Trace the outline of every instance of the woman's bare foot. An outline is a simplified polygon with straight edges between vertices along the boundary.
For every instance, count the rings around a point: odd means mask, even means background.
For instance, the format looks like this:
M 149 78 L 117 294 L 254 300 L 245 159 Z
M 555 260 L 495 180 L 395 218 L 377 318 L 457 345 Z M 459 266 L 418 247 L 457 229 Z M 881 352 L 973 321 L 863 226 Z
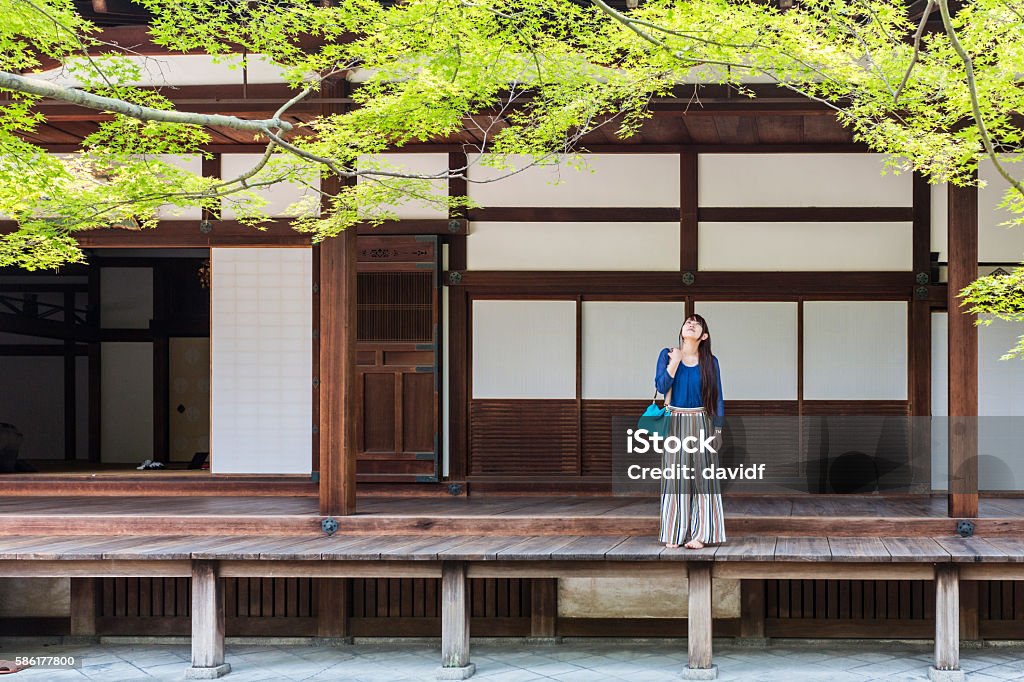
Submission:
M 674 549 L 679 548 L 680 544 L 666 543 L 666 548 L 670 549 Z
M 685 543 L 684 547 L 691 549 L 700 549 L 704 547 L 704 544 L 696 540 L 692 540 L 686 543 Z

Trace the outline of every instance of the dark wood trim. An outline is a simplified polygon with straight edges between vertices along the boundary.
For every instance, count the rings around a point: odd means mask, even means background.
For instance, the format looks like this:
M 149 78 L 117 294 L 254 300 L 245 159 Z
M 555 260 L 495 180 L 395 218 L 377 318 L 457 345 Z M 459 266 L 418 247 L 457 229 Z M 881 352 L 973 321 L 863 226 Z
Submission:
M 818 222 L 824 223 L 841 222 L 911 222 L 914 218 L 914 209 L 910 207 L 701 207 L 698 211 L 698 221 L 703 222 Z
M 649 222 L 673 222 L 679 219 L 679 209 L 672 207 L 559 207 L 492 207 L 468 210 L 468 220 L 472 222 L 490 221 L 495 222 L 620 222 L 624 223 Z
M 575 305 L 575 388 L 576 446 L 576 476 L 583 476 L 583 440 L 580 436 L 583 432 L 582 416 L 583 408 L 582 386 L 583 376 L 583 304 L 581 296 L 576 296 Z
M 977 278 L 978 244 L 978 190 L 976 186 L 959 187 L 949 184 L 948 189 L 948 251 L 949 255 L 948 278 L 948 353 L 949 477 L 948 514 L 953 518 L 976 517 L 978 513 L 977 417 L 978 413 L 978 333 L 975 323 L 976 316 L 960 311 L 959 291 Z
M 65 344 L 53 344 L 49 345 L 39 344 L 0 344 L 0 357 L 66 357 L 69 353 Z M 88 352 L 87 346 L 80 344 L 72 344 L 70 352 L 73 356 L 86 356 Z
M 103 229 L 89 230 L 76 234 L 77 243 L 83 248 L 207 248 L 217 246 L 243 246 L 308 247 L 312 243 L 309 235 L 299 233 L 293 230 L 288 219 L 263 222 L 264 231 L 244 225 L 236 220 L 211 220 L 211 230 L 207 235 L 200 230 L 201 220 L 161 220 L 159 226 L 151 230 Z M 15 221 L 3 220 L 0 224 L 0 234 L 14 231 L 16 227 Z
M 464 235 L 468 233 L 468 223 L 465 219 L 454 218 L 457 222 L 453 223 L 448 219 L 403 219 L 395 221 L 386 221 L 379 225 L 359 224 L 356 229 L 359 235 Z
M 698 188 L 699 180 L 698 155 L 694 152 L 684 149 L 680 154 L 680 205 L 678 217 L 680 224 L 680 272 L 695 272 L 699 269 L 698 256 L 698 205 L 699 201 Z
M 636 296 L 649 297 L 653 291 L 670 297 L 725 295 L 735 297 L 761 296 L 765 300 L 776 300 L 800 296 L 827 299 L 842 297 L 859 300 L 909 300 L 914 282 L 913 272 L 883 271 L 877 272 L 865 271 L 837 273 L 812 271 L 802 272 L 766 272 L 702 271 L 695 273 L 695 284 L 684 285 L 678 272 L 638 271 L 609 272 L 595 271 L 471 271 L 461 271 L 461 283 L 450 290 L 466 289 L 475 296 L 493 298 L 521 298 L 526 294 L 537 294 L 541 297 L 570 297 L 579 294 L 596 294 L 631 298 Z
M 320 293 L 320 243 L 312 246 L 312 316 L 311 367 L 313 377 L 319 377 L 321 373 L 320 366 L 320 332 L 321 316 Z M 319 389 L 318 385 L 311 385 L 312 414 L 311 453 L 311 472 L 315 472 L 319 477 L 320 463 L 320 412 Z M 325 200 L 322 205 L 326 204 Z
M 448 347 L 448 366 L 442 370 L 448 376 L 449 414 L 444 416 L 444 424 L 448 431 L 448 479 L 454 481 L 465 481 L 468 465 L 468 432 L 470 341 L 470 315 L 467 291 L 459 286 L 448 286 L 448 308 L 449 324 L 439 348 Z M 448 271 L 463 273 L 467 266 L 467 249 L 466 236 L 462 234 L 448 237 Z M 449 196 L 465 196 L 468 192 L 468 184 L 465 179 L 451 177 L 448 186 Z M 449 153 L 449 170 L 464 168 L 469 163 L 466 155 L 462 150 Z M 446 283 L 450 280 L 445 276 L 441 281 Z M 460 217 L 457 213 L 450 217 Z
M 162 473 L 159 480 L 141 480 L 133 475 L 140 472 L 124 472 L 123 477 L 106 474 L 94 476 L 82 473 L 55 474 L 37 474 L 0 477 L 0 495 L 12 497 L 48 497 L 52 496 L 99 497 L 173 496 L 226 497 L 276 496 L 289 497 L 317 497 L 317 485 L 306 478 L 288 479 L 245 476 L 233 478 L 229 475 L 212 476 L 207 473 L 174 477 Z
M 222 155 L 218 153 L 214 153 L 211 157 L 203 156 L 202 161 L 201 172 L 203 177 L 210 178 L 220 178 L 222 173 Z M 201 219 L 211 221 L 220 220 L 221 216 L 221 209 L 211 210 L 203 208 Z
M 961 641 L 981 641 L 981 624 L 979 606 L 979 581 L 971 580 L 961 580 L 959 584 L 960 600 L 959 612 L 960 620 L 959 624 Z M 1024 631 L 1024 622 L 1019 625 Z

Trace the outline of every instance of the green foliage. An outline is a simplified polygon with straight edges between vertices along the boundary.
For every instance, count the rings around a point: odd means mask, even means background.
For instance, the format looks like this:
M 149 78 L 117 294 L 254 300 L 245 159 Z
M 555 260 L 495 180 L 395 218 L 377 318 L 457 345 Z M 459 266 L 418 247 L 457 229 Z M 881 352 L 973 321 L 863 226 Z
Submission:
M 155 225 L 160 206 L 231 205 L 243 221 L 258 227 L 265 217 L 257 189 L 285 181 L 309 187 L 309 197 L 293 208 L 297 228 L 322 240 L 362 220 L 377 222 L 394 217 L 394 207 L 411 200 L 443 207 L 467 207 L 469 200 L 444 196 L 444 177 L 420 175 L 382 163 L 380 153 L 406 144 L 452 138 L 469 128 L 486 139 L 484 163 L 508 169 L 508 155 L 527 155 L 539 164 L 579 152 L 581 135 L 605 125 L 624 138 L 636 133 L 651 114 L 651 101 L 686 84 L 723 83 L 748 96 L 751 76 L 779 84 L 834 107 L 841 122 L 873 150 L 890 154 L 892 172 L 916 171 L 936 182 L 973 184 L 978 162 L 987 152 L 1011 187 L 1003 205 L 1024 217 L 1024 189 L 1003 162 L 1024 154 L 1020 113 L 1024 110 L 1024 8 L 1012 0 L 965 0 L 952 16 L 944 0 L 929 5 L 945 29 L 921 31 L 905 0 L 803 0 L 787 12 L 755 0 L 645 0 L 638 9 L 619 13 L 600 0 L 413 0 L 385 5 L 375 0 L 228 2 L 221 0 L 140 0 L 152 13 L 151 40 L 174 51 L 201 51 L 235 62 L 239 51 L 272 59 L 297 94 L 318 91 L 326 79 L 359 74 L 349 94 L 356 106 L 320 116 L 293 129 L 270 120 L 248 128 L 269 149 L 258 165 L 238 178 L 203 179 L 164 160 L 173 155 L 201 154 L 209 135 L 199 114 L 168 122 L 172 103 L 160 93 L 136 87 L 140 62 L 114 53 L 97 40 L 98 29 L 77 15 L 71 0 L 0 0 L 0 71 L 30 75 L 57 62 L 89 93 L 147 108 L 108 116 L 77 157 L 57 159 L 25 140 L 43 120 L 33 107 L 40 97 L 16 87 L 0 110 L 0 212 L 16 219 L 22 228 L 0 241 L 0 264 L 44 269 L 78 259 L 74 232 L 120 224 L 142 229 Z M 984 278 L 963 293 L 976 311 L 1020 322 L 1020 270 L 1008 278 Z

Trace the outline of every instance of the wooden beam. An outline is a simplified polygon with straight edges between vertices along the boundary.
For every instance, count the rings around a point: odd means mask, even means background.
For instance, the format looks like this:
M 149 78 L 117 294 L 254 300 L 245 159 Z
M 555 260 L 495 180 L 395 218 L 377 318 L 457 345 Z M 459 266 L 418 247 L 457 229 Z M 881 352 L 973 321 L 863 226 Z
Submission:
M 436 676 L 440 679 L 466 679 L 475 672 L 475 664 L 470 662 L 470 613 L 467 586 L 468 581 L 465 562 L 457 561 L 444 561 L 442 565 L 441 590 L 441 623 L 442 627 L 441 642 L 441 665 Z
M 699 222 L 819 222 L 823 223 L 838 222 L 911 222 L 914 218 L 914 209 L 910 207 L 701 207 L 697 213 Z
M 495 222 L 638 222 L 673 222 L 679 219 L 679 209 L 670 207 L 561 207 L 497 207 L 474 209 L 469 210 L 467 217 L 470 222 L 490 221 Z
M 186 679 L 208 679 L 220 677 L 230 672 L 230 665 L 225 662 L 224 651 L 225 618 L 224 603 L 224 595 L 217 572 L 217 565 L 216 561 L 194 560 L 192 564 L 191 601 L 191 635 L 192 667 L 185 670 Z
M 935 565 L 935 631 L 934 671 L 959 671 L 959 650 L 960 636 L 958 566 L 950 563 L 940 563 Z
M 99 600 L 98 579 L 90 577 L 70 578 L 70 635 L 80 637 L 93 637 L 97 635 L 96 622 Z
M 951 518 L 978 517 L 977 417 L 978 413 L 978 333 L 975 323 L 976 316 L 962 311 L 958 297 L 960 290 L 975 280 L 978 274 L 978 191 L 976 186 L 958 187 L 950 184 L 948 188 L 948 340 L 948 476 L 948 513 Z
M 544 638 L 552 638 L 557 636 L 557 602 L 558 582 L 557 578 L 539 578 L 531 580 L 531 637 Z
M 698 243 L 698 186 L 699 178 L 697 153 L 690 150 L 684 149 L 680 154 L 680 205 L 678 217 L 680 224 L 680 272 L 696 272 L 699 266 L 697 253 Z
M 350 637 L 349 622 L 350 596 L 351 582 L 348 578 L 320 578 L 318 582 L 319 592 L 317 626 L 317 636 L 322 638 L 337 639 L 346 639 Z
M 761 579 L 749 579 L 741 580 L 740 621 L 740 637 L 746 639 L 765 639 L 765 581 Z
M 688 572 L 688 665 L 683 678 L 693 679 L 699 676 L 689 671 L 714 671 L 712 660 L 712 574 L 710 562 L 692 562 L 687 564 Z M 713 679 L 713 672 L 708 677 L 701 676 L 700 679 Z

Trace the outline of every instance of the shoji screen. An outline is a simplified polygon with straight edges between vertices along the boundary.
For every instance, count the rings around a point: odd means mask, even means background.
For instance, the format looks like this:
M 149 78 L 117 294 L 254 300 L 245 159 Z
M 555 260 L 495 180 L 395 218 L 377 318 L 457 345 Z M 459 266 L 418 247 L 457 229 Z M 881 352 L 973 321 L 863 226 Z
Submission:
M 213 248 L 212 255 L 211 363 L 212 367 L 211 464 L 213 473 L 260 473 L 305 474 L 311 472 L 312 406 L 312 297 L 311 250 L 278 248 Z
M 793 302 L 719 302 L 697 301 L 694 310 L 706 319 L 710 332 L 713 354 L 720 359 L 724 397 L 729 400 L 797 400 L 797 304 Z
M 906 400 L 908 379 L 907 336 L 907 303 L 902 301 L 805 301 L 804 309 L 804 399 L 809 400 Z

